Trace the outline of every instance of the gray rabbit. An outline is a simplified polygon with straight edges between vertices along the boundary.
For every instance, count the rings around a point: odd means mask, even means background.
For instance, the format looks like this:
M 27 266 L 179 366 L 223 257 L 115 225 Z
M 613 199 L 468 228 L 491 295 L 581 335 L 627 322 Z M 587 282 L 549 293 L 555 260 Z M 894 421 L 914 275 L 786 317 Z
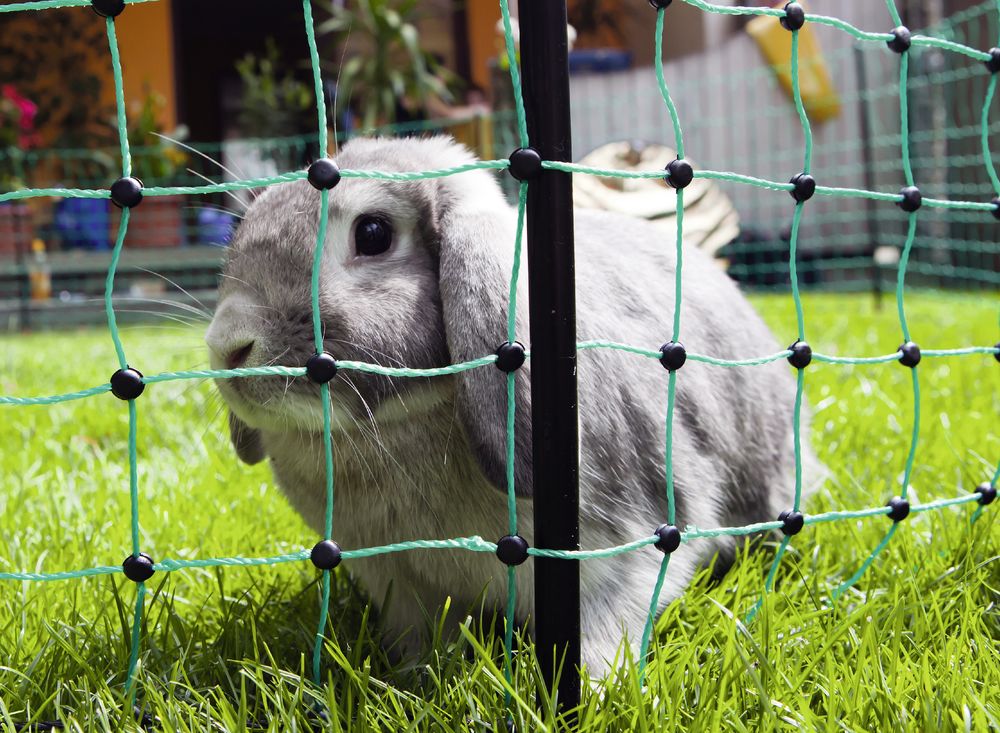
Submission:
M 329 226 L 319 278 L 324 347 L 338 359 L 421 368 L 439 367 L 492 354 L 506 338 L 506 310 L 517 214 L 503 197 L 493 172 L 475 171 L 415 183 L 346 178 L 330 192 Z M 507 533 L 505 462 L 506 376 L 492 365 L 448 377 L 395 379 L 342 369 L 331 383 L 336 490 L 333 536 L 345 550 L 408 540 L 480 536 L 494 540 Z M 673 447 L 678 525 L 706 528 L 772 520 L 792 506 L 794 468 L 791 427 L 794 392 L 792 369 L 783 361 L 750 368 L 726 368 L 689 361 L 678 373 Z M 649 536 L 666 518 L 664 463 L 667 372 L 656 360 L 604 348 L 579 353 L 581 541 L 584 548 L 601 548 Z M 311 321 L 310 283 L 321 195 L 304 180 L 271 187 L 251 205 L 232 242 L 220 287 L 219 306 L 206 336 L 213 368 L 274 364 L 302 366 L 315 351 Z M 576 214 L 578 333 L 580 340 L 607 339 L 654 349 L 670 338 L 674 297 L 675 242 L 649 223 L 613 214 L 579 210 Z M 277 483 L 313 529 L 322 532 L 326 496 L 319 387 L 308 380 L 268 376 L 218 380 L 218 388 L 230 408 L 231 437 L 239 458 L 250 464 L 269 458 Z M 394 589 L 383 618 L 389 629 L 420 645 L 425 611 L 435 612 L 450 595 L 461 612 L 485 591 L 486 602 L 503 607 L 507 569 L 494 555 L 457 550 L 418 550 L 349 561 L 346 566 L 378 602 Z M 638 645 L 662 553 L 651 546 L 622 556 L 581 563 L 583 657 L 592 675 L 605 671 L 624 637 Z M 732 360 L 778 352 L 781 347 L 720 267 L 692 247 L 683 260 L 682 340 L 690 351 Z M 448 137 L 396 140 L 357 139 L 344 146 L 335 160 L 342 169 L 417 171 L 466 164 L 474 157 Z M 521 536 L 532 542 L 530 362 L 517 372 L 515 473 Z M 733 540 L 685 542 L 672 558 L 660 606 L 679 596 L 698 568 L 719 554 L 723 565 L 734 555 Z M 531 619 L 532 563 L 519 567 L 518 619 Z M 520 278 L 517 336 L 528 343 L 526 277 Z M 807 485 L 813 483 L 817 466 L 803 438 Z

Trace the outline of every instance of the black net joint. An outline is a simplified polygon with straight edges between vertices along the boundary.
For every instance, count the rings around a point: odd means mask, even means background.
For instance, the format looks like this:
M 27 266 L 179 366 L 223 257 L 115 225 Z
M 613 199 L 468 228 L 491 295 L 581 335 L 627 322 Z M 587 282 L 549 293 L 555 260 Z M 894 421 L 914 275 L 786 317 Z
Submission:
M 910 512 L 910 505 L 908 501 L 899 497 L 893 497 L 886 506 L 890 507 L 890 511 L 887 516 L 895 523 L 901 522 L 909 516 Z
M 801 532 L 804 526 L 804 515 L 800 512 L 792 510 L 793 511 L 784 511 L 779 514 L 778 518 L 783 524 L 780 529 L 785 536 L 793 536 Z
M 679 342 L 672 341 L 662 345 L 660 349 L 660 355 L 659 360 L 662 366 L 669 371 L 675 371 L 681 368 L 685 363 L 687 359 L 686 349 L 683 344 Z
M 318 190 L 328 190 L 333 188 L 341 181 L 341 173 L 337 165 L 330 158 L 322 158 L 313 162 L 309 167 L 307 177 L 309 183 Z
M 899 191 L 903 199 L 896 203 L 902 210 L 908 213 L 914 212 L 920 209 L 922 205 L 922 195 L 920 189 L 915 186 L 906 186 Z
M 531 147 L 518 148 L 512 152 L 509 158 L 509 172 L 518 181 L 527 181 L 537 179 L 540 175 L 542 171 L 542 160 L 541 156 L 537 150 Z
M 985 482 L 978 486 L 976 491 L 979 495 L 978 503 L 983 506 L 989 505 L 994 502 L 997 496 L 997 488 L 988 482 Z
M 887 46 L 896 53 L 900 54 L 904 53 L 910 49 L 912 40 L 911 33 L 907 27 L 903 26 L 899 26 L 889 31 L 893 38 L 887 42 Z
M 803 8 L 798 2 L 789 2 L 784 7 L 785 15 L 779 19 L 781 25 L 787 30 L 792 31 L 796 31 L 802 28 L 805 22 L 806 16 Z
M 789 182 L 793 185 L 793 189 L 789 192 L 796 202 L 801 203 L 811 199 L 815 193 L 816 189 L 816 183 L 814 178 L 810 175 L 806 173 L 801 173 L 791 178 Z
M 523 344 L 517 341 L 511 342 L 507 341 L 500 345 L 495 352 L 497 357 L 495 364 L 497 368 L 506 373 L 510 373 L 515 371 L 521 367 L 525 362 L 525 350 Z
M 912 368 L 916 367 L 921 361 L 921 354 L 920 347 L 911 340 L 899 346 L 898 351 L 901 355 L 899 361 L 900 364 Z
M 993 74 L 1000 72 L 1000 47 L 992 47 L 989 52 L 990 58 L 984 62 L 989 72 Z
M 312 549 L 310 555 L 310 559 L 314 566 L 321 570 L 331 570 L 335 568 L 340 564 L 342 557 L 342 552 L 340 546 L 334 541 L 325 539 L 317 543 Z
M 665 168 L 667 175 L 664 179 L 668 185 L 675 189 L 681 189 L 685 188 L 692 182 L 694 175 L 692 166 L 685 160 L 679 158 L 670 162 Z
M 682 535 L 680 531 L 676 526 L 668 524 L 663 524 L 658 527 L 654 533 L 658 538 L 654 545 L 658 549 L 666 554 L 671 554 L 679 548 L 682 541 Z
M 109 18 L 114 18 L 121 14 L 125 8 L 125 0 L 91 0 L 91 6 L 94 11 L 102 17 Z
M 306 374 L 312 381 L 318 384 L 324 384 L 329 382 L 335 377 L 338 370 L 338 366 L 334 357 L 326 351 L 312 355 L 306 363 Z
M 120 399 L 125 400 L 130 400 L 135 399 L 143 393 L 145 386 L 142 373 L 135 369 L 127 366 L 125 369 L 120 369 L 113 374 L 110 379 L 111 390 L 114 395 Z
M 124 177 L 115 181 L 110 188 L 111 200 L 114 205 L 121 209 L 137 207 L 143 198 L 143 185 L 140 179 L 133 177 Z
M 518 535 L 508 535 L 499 539 L 497 543 L 496 555 L 501 562 L 509 566 L 516 566 L 525 562 L 528 557 L 528 550 L 529 546 L 526 540 Z
M 797 369 L 804 369 L 812 362 L 812 351 L 810 346 L 807 342 L 798 340 L 788 347 L 788 350 L 792 352 L 787 358 L 788 362 Z
M 143 552 L 138 554 L 129 555 L 122 564 L 123 572 L 128 579 L 136 583 L 142 583 L 151 578 L 154 574 L 153 561 L 151 557 Z

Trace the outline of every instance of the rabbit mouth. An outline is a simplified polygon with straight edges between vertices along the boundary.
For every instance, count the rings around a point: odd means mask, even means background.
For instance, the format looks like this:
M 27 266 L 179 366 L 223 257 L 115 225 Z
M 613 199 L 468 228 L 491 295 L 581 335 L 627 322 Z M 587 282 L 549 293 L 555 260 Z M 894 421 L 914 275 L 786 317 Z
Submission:
M 304 394 L 297 390 L 288 389 L 283 377 L 280 384 L 265 387 L 261 384 L 251 384 L 249 380 L 261 378 L 218 380 L 217 387 L 224 400 L 235 415 L 250 427 L 270 432 L 285 432 L 292 431 L 321 432 L 324 428 L 323 407 L 315 394 Z M 348 412 L 334 401 L 331 412 L 331 427 L 338 428 L 353 423 Z
M 270 432 L 302 431 L 307 432 L 323 432 L 325 428 L 324 410 L 317 390 L 290 389 L 283 377 L 265 387 L 260 380 L 269 378 L 252 377 L 217 380 L 217 388 L 232 412 L 250 427 Z M 371 428 L 373 424 L 380 428 L 399 426 L 412 429 L 414 418 L 427 416 L 438 411 L 451 409 L 452 390 L 445 384 L 429 383 L 409 389 L 395 391 L 383 400 L 367 399 L 350 383 L 342 384 L 338 382 L 331 383 L 331 429 L 340 432 L 354 432 Z

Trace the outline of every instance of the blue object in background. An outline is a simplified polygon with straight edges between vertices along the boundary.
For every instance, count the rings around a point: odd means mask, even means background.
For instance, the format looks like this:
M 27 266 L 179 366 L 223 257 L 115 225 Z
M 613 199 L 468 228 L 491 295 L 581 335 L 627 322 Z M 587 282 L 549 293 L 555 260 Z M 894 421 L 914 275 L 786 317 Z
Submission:
M 198 209 L 197 218 L 197 244 L 205 245 L 225 246 L 229 243 L 236 225 L 236 217 L 232 214 L 220 210 L 208 208 Z
M 604 48 L 600 49 L 584 49 L 572 51 L 569 55 L 569 69 L 571 73 L 598 73 L 628 70 L 631 66 L 632 55 L 630 51 L 617 49 Z
M 109 200 L 105 199 L 66 198 L 55 204 L 53 225 L 55 232 L 61 240 L 64 249 L 81 249 L 93 251 L 110 250 L 109 228 L 110 224 Z

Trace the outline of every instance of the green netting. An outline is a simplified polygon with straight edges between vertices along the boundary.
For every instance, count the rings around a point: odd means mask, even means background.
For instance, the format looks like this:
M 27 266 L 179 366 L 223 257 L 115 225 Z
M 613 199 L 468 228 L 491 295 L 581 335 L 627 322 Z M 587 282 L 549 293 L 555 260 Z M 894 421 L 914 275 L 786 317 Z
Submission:
M 495 553 L 496 544 L 479 537 L 409 541 L 368 548 L 345 548 L 343 560 L 418 549 L 444 549 Z M 308 560 L 311 551 L 305 550 L 262 558 L 229 557 L 181 560 L 163 559 L 152 565 L 157 573 L 212 566 L 260 566 Z M 142 377 L 145 386 L 175 380 L 273 375 L 300 378 L 306 374 L 303 366 L 274 366 L 238 369 L 171 372 Z M 106 319 L 121 370 L 130 366 L 120 339 L 111 295 L 132 212 L 126 208 L 122 215 L 105 282 Z M 306 178 L 303 171 L 295 171 L 269 177 L 206 185 L 145 188 L 144 195 L 205 194 L 286 183 Z M 137 474 L 138 415 L 135 399 L 129 399 L 128 454 L 132 556 L 139 556 L 139 488 Z M 440 376 L 488 366 L 496 360 L 495 354 L 437 369 L 390 368 L 360 362 L 338 361 L 338 369 L 364 371 L 399 378 Z M 404 172 L 342 170 L 342 177 L 414 181 L 478 170 L 504 170 L 508 160 L 487 160 L 451 169 Z M 665 457 L 664 472 L 668 525 L 676 521 L 672 456 L 673 420 L 678 372 L 670 371 L 666 385 Z M 106 21 L 116 95 L 123 176 L 131 174 L 122 78 L 113 18 Z M 528 549 L 533 556 L 579 560 L 611 557 L 630 552 L 650 551 L 658 536 L 650 535 L 615 547 L 583 550 Z M 322 386 L 326 468 L 325 540 L 334 539 L 334 476 L 329 385 Z M 678 158 L 685 157 L 680 118 L 669 91 L 661 58 L 666 9 L 657 11 L 655 35 L 657 83 L 672 123 Z M 314 337 L 317 351 L 324 351 L 318 298 L 321 261 L 328 217 L 329 191 L 321 193 L 320 218 L 311 283 Z M 909 51 L 899 58 L 900 158 L 906 183 L 914 184 L 907 111 Z M 508 534 L 517 534 L 514 476 L 514 376 L 507 375 L 507 469 Z M 518 221 L 508 303 L 507 340 L 515 341 L 515 311 L 528 182 L 518 186 Z M 797 270 L 798 233 L 807 203 L 797 202 L 793 216 L 787 257 L 800 341 L 806 337 Z M 316 91 L 319 150 L 327 150 L 326 116 L 310 3 L 302 1 Z M 684 190 L 678 187 L 675 247 L 677 258 L 672 341 L 680 340 L 682 299 Z M 904 308 L 908 259 L 914 244 L 918 212 L 908 214 L 908 226 L 895 288 L 902 340 L 911 340 Z M 500 0 L 515 98 L 518 134 L 521 146 L 530 145 L 506 0 Z M 681 543 L 722 536 L 739 537 L 783 528 L 781 519 L 739 527 L 682 528 Z M 0 580 L 46 582 L 120 573 L 123 567 L 106 565 L 76 570 L 44 573 L 0 572 Z M 146 589 L 141 581 L 137 586 L 126 691 L 131 701 L 136 697 L 140 636 Z M 798 31 L 793 31 L 792 59 L 794 101 L 804 136 L 803 172 L 810 172 L 813 152 L 811 126 L 800 94 L 798 74 Z M 795 448 L 795 498 L 792 510 L 799 511 L 802 490 L 801 413 L 805 368 L 799 369 L 792 422 Z M 32 397 L 0 396 L 0 405 L 45 405 L 92 397 L 110 391 L 109 383 L 66 394 Z M 990 79 L 981 112 L 982 160 L 998 197 L 1000 186 L 989 148 L 988 119 L 996 85 L 996 74 Z M 913 421 L 901 495 L 906 498 L 917 451 L 920 417 L 918 368 L 913 366 Z M 695 176 L 777 191 L 790 191 L 793 185 L 733 172 L 698 170 Z M 320 684 L 322 652 L 330 590 L 330 570 L 322 573 L 322 598 L 313 656 L 313 681 Z M 755 367 L 791 356 L 791 349 L 775 354 L 731 360 L 693 352 L 687 358 L 723 368 Z M 901 202 L 900 194 L 853 188 L 817 186 L 816 195 L 865 199 L 889 205 Z M 915 35 L 912 45 L 938 48 L 980 63 L 990 57 L 986 52 L 946 39 Z M 43 196 L 109 198 L 109 190 L 33 189 L 0 194 L 0 201 Z M 543 167 L 578 174 L 662 179 L 664 170 L 626 173 L 546 160 Z M 888 506 L 805 515 L 804 525 L 883 516 L 891 512 Z M 505 671 L 510 679 L 517 571 L 508 568 L 508 601 L 505 617 Z M 671 554 L 663 555 L 641 643 L 644 663 Z M 835 27 L 862 42 L 886 43 L 890 34 L 864 32 L 839 19 L 809 15 L 807 21 Z M 815 353 L 814 361 L 831 364 L 884 364 L 902 359 L 902 351 L 887 355 L 844 357 Z M 930 197 L 923 200 L 926 207 L 992 213 L 998 206 L 988 201 L 957 201 Z M 707 13 L 783 16 L 784 10 L 718 6 L 699 0 L 683 0 Z M 656 360 L 662 353 L 642 346 L 598 340 L 579 343 L 579 349 L 613 349 Z M 914 513 L 980 502 L 984 495 L 977 490 L 963 496 L 941 499 L 910 507 Z M 924 357 L 949 358 L 1000 354 L 996 346 L 972 346 L 965 348 L 922 351 Z M 830 595 L 835 599 L 856 582 L 886 546 L 900 525 L 895 523 L 856 573 Z M 49 0 L 0 6 L 0 13 L 90 4 L 89 0 Z M 762 588 L 765 595 L 772 587 L 777 569 L 791 538 L 783 538 Z M 900 20 L 892 0 L 886 1 L 892 21 L 898 25 Z M 1000 465 L 988 483 L 995 488 L 1000 474 Z M 747 614 L 752 620 L 764 596 Z M 970 518 L 975 521 L 983 507 L 979 506 Z

